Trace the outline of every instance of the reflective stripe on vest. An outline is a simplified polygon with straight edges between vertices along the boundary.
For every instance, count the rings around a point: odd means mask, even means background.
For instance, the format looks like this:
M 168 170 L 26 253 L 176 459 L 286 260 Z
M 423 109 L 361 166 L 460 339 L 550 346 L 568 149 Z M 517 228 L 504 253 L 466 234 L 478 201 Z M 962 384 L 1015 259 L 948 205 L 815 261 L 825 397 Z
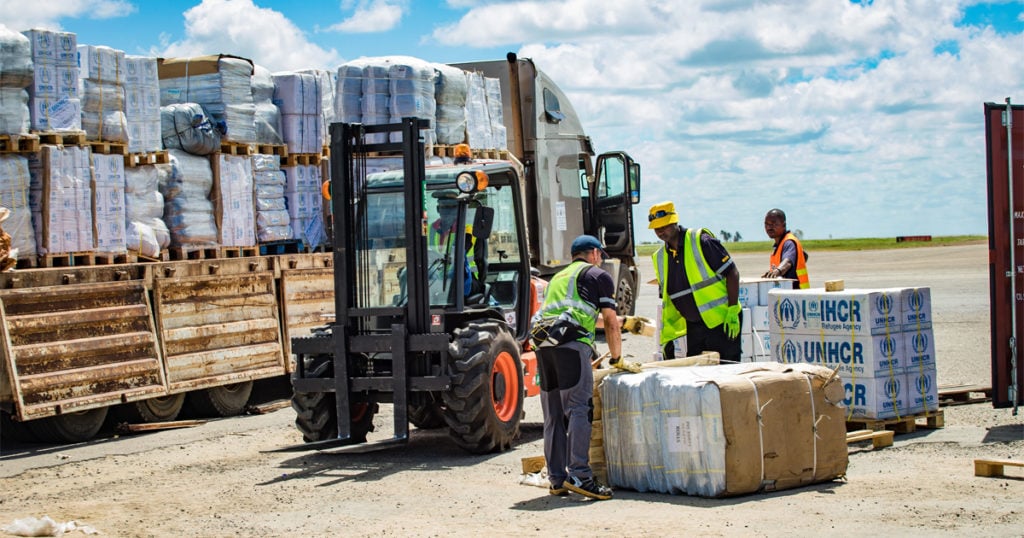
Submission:
M 698 310 L 705 325 L 710 328 L 720 326 L 724 321 L 728 305 L 728 292 L 725 279 L 723 275 L 733 264 L 732 258 L 724 264 L 716 271 L 712 272 L 700 247 L 700 234 L 706 233 L 714 237 L 708 229 L 688 229 L 685 236 L 682 251 L 685 270 L 689 287 L 671 295 L 668 299 L 676 299 L 692 293 Z M 667 260 L 661 260 L 666 265 L 664 270 L 667 271 Z M 664 256 L 663 252 L 659 251 L 659 255 Z
M 588 344 L 592 343 L 595 335 L 598 310 L 580 297 L 577 284 L 578 278 L 592 264 L 582 261 L 575 261 L 551 278 L 547 289 L 544 304 L 534 316 L 534 320 L 549 317 L 556 317 L 567 310 L 571 309 L 572 315 L 578 324 L 586 330 L 587 336 L 577 340 Z M 568 295 L 571 289 L 572 296 Z
M 778 244 L 778 248 L 774 249 L 770 258 L 770 264 L 776 267 L 781 263 L 782 247 L 787 240 L 792 241 L 796 248 L 796 273 L 799 286 L 800 289 L 809 289 L 809 278 L 806 266 L 806 261 L 801 244 L 796 236 L 790 232 L 786 233 Z

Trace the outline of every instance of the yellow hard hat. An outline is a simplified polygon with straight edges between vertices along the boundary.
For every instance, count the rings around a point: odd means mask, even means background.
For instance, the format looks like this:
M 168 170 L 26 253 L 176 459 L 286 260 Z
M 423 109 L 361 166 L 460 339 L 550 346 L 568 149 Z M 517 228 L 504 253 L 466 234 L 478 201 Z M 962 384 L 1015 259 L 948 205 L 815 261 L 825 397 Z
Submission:
M 666 201 L 652 205 L 649 211 L 649 229 L 655 229 L 678 223 L 678 216 L 674 207 L 674 203 L 670 201 Z

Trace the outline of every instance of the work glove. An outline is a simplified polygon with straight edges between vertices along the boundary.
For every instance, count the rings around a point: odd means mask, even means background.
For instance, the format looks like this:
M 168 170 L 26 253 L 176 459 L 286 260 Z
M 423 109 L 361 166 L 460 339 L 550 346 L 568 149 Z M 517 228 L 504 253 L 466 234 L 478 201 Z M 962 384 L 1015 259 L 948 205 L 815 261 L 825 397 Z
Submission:
M 617 369 L 634 373 L 638 373 L 642 371 L 641 365 L 637 362 L 623 360 L 621 357 L 614 357 L 609 360 L 610 366 Z
M 728 306 L 728 307 L 723 326 L 725 333 L 729 339 L 735 339 L 739 336 L 740 330 L 740 324 L 739 315 L 741 311 L 741 306 L 738 304 Z
M 627 331 L 633 334 L 638 335 L 642 334 L 645 327 L 653 322 L 646 318 L 638 316 L 625 316 L 622 326 L 623 331 Z

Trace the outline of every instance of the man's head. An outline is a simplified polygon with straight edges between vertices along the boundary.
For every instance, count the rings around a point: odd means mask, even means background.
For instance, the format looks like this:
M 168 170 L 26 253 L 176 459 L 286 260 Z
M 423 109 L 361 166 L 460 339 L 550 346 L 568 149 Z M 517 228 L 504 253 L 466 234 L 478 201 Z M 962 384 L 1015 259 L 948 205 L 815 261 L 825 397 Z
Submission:
M 571 256 L 575 259 L 579 258 L 596 265 L 599 265 L 603 259 L 607 259 L 608 256 L 600 242 L 597 238 L 589 235 L 580 235 L 572 242 L 571 249 Z
M 649 228 L 654 230 L 658 238 L 666 243 L 675 244 L 678 237 L 678 215 L 675 210 L 674 203 L 670 201 L 666 201 L 652 205 L 649 211 Z
M 780 209 L 775 208 L 768 211 L 765 217 L 764 224 L 764 228 L 767 235 L 773 239 L 779 239 L 786 233 L 786 217 L 784 212 Z

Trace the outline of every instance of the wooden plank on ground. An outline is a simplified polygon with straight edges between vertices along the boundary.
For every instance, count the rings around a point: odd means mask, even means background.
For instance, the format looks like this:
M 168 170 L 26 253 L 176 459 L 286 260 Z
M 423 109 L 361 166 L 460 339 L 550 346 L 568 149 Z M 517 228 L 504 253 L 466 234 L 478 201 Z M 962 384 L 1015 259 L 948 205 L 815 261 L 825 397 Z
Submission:
M 869 430 L 859 430 L 847 433 L 847 444 L 850 444 L 867 441 L 871 441 L 874 449 L 884 448 L 893 445 L 894 432 L 890 430 L 875 431 Z
M 975 471 L 975 475 L 985 477 L 1005 477 L 1004 470 L 1006 466 L 1019 467 L 1024 468 L 1024 461 L 1011 460 L 979 459 L 974 459 Z
M 118 430 L 123 433 L 133 433 L 190 427 L 193 427 L 204 424 L 207 420 L 179 420 L 175 421 L 171 421 L 136 424 L 123 423 L 118 426 Z

